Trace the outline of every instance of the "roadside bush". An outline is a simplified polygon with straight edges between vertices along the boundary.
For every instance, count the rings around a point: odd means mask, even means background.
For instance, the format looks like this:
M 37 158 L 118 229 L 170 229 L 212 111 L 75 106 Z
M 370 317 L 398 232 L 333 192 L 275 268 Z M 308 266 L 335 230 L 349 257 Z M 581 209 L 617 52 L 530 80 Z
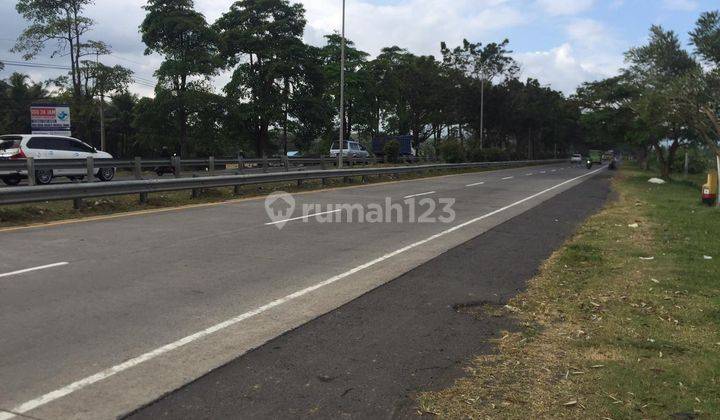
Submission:
M 469 156 L 470 160 L 476 162 L 491 162 L 506 161 L 510 160 L 510 154 L 506 151 L 502 149 L 496 147 L 492 147 L 481 149 L 477 146 L 470 150 Z
M 400 143 L 396 140 L 392 140 L 387 142 L 384 146 L 384 152 L 386 160 L 391 163 L 395 163 L 399 162 L 400 152 Z
M 709 167 L 709 156 L 703 151 L 693 148 L 688 150 L 689 160 L 688 172 L 691 174 L 697 174 L 706 172 Z M 677 150 L 673 164 L 674 172 L 683 173 L 685 160 L 685 150 Z
M 442 160 L 448 163 L 459 163 L 464 161 L 464 155 L 463 151 L 462 146 L 458 140 L 454 139 L 446 139 L 440 146 L 440 153 Z

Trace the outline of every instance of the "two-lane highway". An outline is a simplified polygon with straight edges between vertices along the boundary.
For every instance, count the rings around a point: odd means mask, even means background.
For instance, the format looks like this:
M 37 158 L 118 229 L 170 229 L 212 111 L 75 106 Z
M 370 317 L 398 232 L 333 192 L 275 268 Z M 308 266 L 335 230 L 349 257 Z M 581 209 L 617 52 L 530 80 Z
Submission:
M 0 230 L 4 257 L 0 262 L 0 388 L 0 420 L 23 414 L 38 418 L 110 418 L 138 407 L 282 333 L 332 309 L 564 191 L 598 173 L 566 164 L 447 176 L 295 194 L 296 212 L 284 218 L 282 229 L 266 215 L 264 198 L 245 200 L 33 228 Z M 414 223 L 405 219 L 388 223 L 322 223 L 314 217 L 298 217 L 303 204 L 313 205 L 330 217 L 342 216 L 345 211 L 329 213 L 334 204 L 379 205 L 426 200 L 454 199 L 455 219 L 448 223 Z

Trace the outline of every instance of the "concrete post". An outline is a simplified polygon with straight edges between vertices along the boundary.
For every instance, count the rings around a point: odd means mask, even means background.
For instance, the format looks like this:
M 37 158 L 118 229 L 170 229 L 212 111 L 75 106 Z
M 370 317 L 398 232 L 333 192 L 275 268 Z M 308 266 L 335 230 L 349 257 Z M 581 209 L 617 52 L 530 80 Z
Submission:
M 134 166 L 133 171 L 135 179 L 139 180 L 142 179 L 142 168 L 141 157 L 135 157 L 134 160 Z
M 181 160 L 180 156 L 176 156 L 171 159 L 171 163 L 173 167 L 174 171 L 174 175 L 177 179 L 181 177 Z
M 33 186 L 36 184 L 34 158 L 32 157 L 28 157 L 26 161 L 27 168 L 28 184 L 28 185 Z
M 208 160 L 208 171 L 210 176 L 213 176 L 215 173 L 215 160 L 214 156 L 210 156 Z
M 192 198 L 194 199 L 198 198 L 201 194 L 201 189 L 199 188 L 196 188 L 192 189 Z M 197 176 L 195 173 L 191 176 L 194 178 L 198 177 Z
M 267 173 L 268 171 L 268 162 L 267 158 L 265 154 L 264 153 L 262 158 L 263 160 L 262 167 L 263 165 L 263 173 Z
M 240 155 L 238 158 L 238 164 L 239 174 L 242 175 L 244 174 L 245 167 L 244 166 L 244 158 Z
M 86 182 L 92 182 L 94 175 L 94 160 L 93 156 L 88 156 L 86 162 Z

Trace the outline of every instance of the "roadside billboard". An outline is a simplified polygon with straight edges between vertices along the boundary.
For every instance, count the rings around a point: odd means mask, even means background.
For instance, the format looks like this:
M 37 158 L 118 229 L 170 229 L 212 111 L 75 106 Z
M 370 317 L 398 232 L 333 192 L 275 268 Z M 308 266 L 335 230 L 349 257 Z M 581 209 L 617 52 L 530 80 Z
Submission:
M 70 108 L 66 105 L 42 104 L 31 105 L 31 126 L 32 134 L 46 134 L 71 136 Z

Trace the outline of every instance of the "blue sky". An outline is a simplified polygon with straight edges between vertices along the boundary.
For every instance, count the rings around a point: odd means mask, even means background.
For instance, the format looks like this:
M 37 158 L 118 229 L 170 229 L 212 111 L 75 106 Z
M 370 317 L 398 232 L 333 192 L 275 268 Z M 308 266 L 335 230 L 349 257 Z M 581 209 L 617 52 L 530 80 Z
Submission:
M 623 64 L 623 52 L 632 46 L 644 43 L 651 24 L 659 24 L 680 34 L 682 40 L 687 44 L 687 34 L 702 11 L 720 9 L 720 1 L 712 0 L 347 0 L 347 34 L 360 48 L 374 55 L 384 46 L 398 45 L 418 54 L 432 54 L 438 56 L 440 42 L 445 41 L 453 47 L 466 38 L 474 42 L 491 42 L 509 38 L 511 47 L 523 70 L 522 77 L 533 77 L 569 94 L 581 83 L 614 75 Z M 137 29 L 143 18 L 143 0 L 98 0 L 88 11 L 98 24 L 91 37 L 111 43 L 115 54 L 104 58 L 107 64 L 120 64 L 130 67 L 141 77 L 149 80 L 161 61 L 157 56 L 144 57 L 142 44 Z M 320 45 L 324 35 L 339 29 L 341 0 L 301 0 L 307 11 L 306 42 Z M 8 51 L 26 22 L 14 11 L 15 0 L 0 0 L 0 59 L 19 59 Z M 211 22 L 228 9 L 232 0 L 195 0 L 197 7 Z M 38 80 L 58 75 L 45 70 L 22 69 Z M 52 59 L 45 53 L 33 61 L 44 63 L 64 63 L 61 58 Z M 151 94 L 151 89 L 137 84 L 132 90 L 141 94 Z M 228 75 L 220 75 L 213 81 L 218 88 L 225 84 Z M 7 66 L 0 78 L 19 68 Z

